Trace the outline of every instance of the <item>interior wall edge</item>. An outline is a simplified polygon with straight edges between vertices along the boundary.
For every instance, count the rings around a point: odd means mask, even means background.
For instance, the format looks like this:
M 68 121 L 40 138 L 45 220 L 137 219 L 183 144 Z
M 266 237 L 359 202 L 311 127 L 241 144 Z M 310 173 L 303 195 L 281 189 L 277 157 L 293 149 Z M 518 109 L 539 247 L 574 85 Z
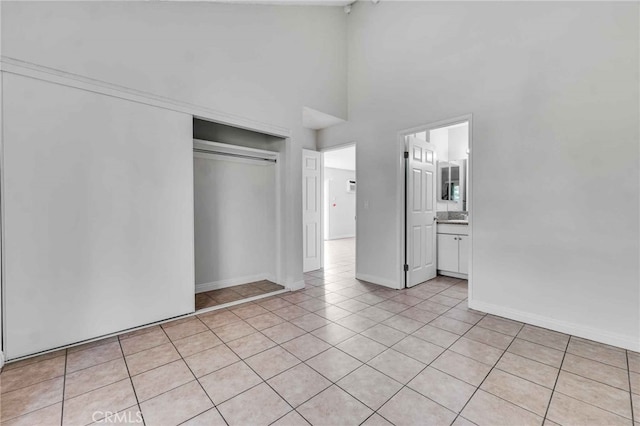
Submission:
M 294 291 L 303 289 L 305 288 L 305 284 L 304 280 L 302 280 L 300 281 L 294 282 L 289 284 L 285 284 L 285 289 L 290 291 Z
M 609 332 L 571 322 L 563 321 L 548 317 L 506 307 L 480 301 L 469 299 L 468 306 L 472 309 L 509 319 L 522 322 L 555 331 L 622 348 L 638 352 L 640 351 L 640 336 L 630 336 L 622 334 Z

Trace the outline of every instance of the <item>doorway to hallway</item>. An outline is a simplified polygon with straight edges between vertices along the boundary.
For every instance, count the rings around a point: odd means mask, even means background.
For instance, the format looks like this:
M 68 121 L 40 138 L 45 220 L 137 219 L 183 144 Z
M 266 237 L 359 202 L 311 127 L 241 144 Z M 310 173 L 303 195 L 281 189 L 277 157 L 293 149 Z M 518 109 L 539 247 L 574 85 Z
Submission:
M 343 278 L 355 278 L 356 248 L 356 145 L 348 145 L 329 150 L 323 152 L 322 170 L 323 182 L 323 224 L 324 258 L 323 265 L 325 272 L 333 273 Z

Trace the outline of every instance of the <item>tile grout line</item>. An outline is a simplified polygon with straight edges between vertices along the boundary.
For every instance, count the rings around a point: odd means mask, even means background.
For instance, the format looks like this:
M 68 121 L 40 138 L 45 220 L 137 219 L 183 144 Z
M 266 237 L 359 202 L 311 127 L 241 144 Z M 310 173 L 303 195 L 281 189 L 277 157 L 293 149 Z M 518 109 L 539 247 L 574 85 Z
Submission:
M 426 369 L 437 359 L 448 349 L 444 348 L 446 349 L 439 355 L 435 358 L 417 373 L 405 384 L 402 385 L 400 389 L 388 398 L 387 399 L 379 408 L 375 410 L 371 410 L 373 411 L 370 415 L 365 418 L 361 424 L 365 422 L 374 415 L 376 414 L 386 420 L 388 420 L 383 416 L 378 412 L 378 411 L 394 397 L 406 387 L 408 387 L 407 385 L 420 374 Z M 374 370 L 379 372 L 387 377 L 389 377 L 394 380 L 396 379 L 394 379 L 382 372 L 378 370 L 374 367 L 368 364 L 369 361 L 365 362 L 360 366 L 351 372 L 350 372 L 343 377 L 345 377 L 352 373 L 352 372 L 362 368 L 362 365 L 367 365 L 370 368 L 374 369 Z M 358 401 L 362 403 L 367 408 L 371 409 L 372 408 L 365 404 L 357 398 L 341 387 L 336 382 L 333 383 L 349 395 L 354 398 Z M 448 312 L 456 306 L 459 304 L 455 304 L 457 305 L 452 306 L 441 314 L 438 314 L 438 316 L 425 324 L 423 324 L 421 328 L 438 318 L 445 313 Z M 447 410 L 452 411 L 447 408 L 435 401 L 434 401 L 418 392 L 418 394 L 419 394 L 432 401 L 436 404 L 442 407 Z M 432 296 L 423 300 L 428 300 L 432 297 L 441 293 L 444 291 L 448 290 L 451 286 L 441 290 Z M 374 325 L 358 333 L 356 333 L 356 335 L 360 334 L 361 336 L 364 331 L 370 330 L 369 329 L 376 326 Z M 405 339 L 408 336 L 412 335 L 412 333 L 404 333 L 407 335 L 400 340 L 401 341 Z M 383 345 L 387 347 L 382 353 L 392 348 L 391 346 Z M 396 313 L 393 313 L 395 314 L 391 317 L 387 318 L 388 319 L 398 315 L 402 313 L 400 312 Z M 416 360 L 412 357 L 401 352 L 399 352 L 406 356 L 410 358 Z M 386 319 L 382 321 L 377 321 L 376 325 L 380 324 L 384 321 L 386 321 Z M 403 312 L 414 307 L 415 306 L 409 306 L 408 308 L 403 311 L 401 312 Z M 456 340 L 457 341 L 463 336 L 459 336 Z M 384 302 L 380 302 L 378 303 L 370 306 L 374 306 L 378 304 Z M 421 361 L 415 360 L 422 364 L 425 364 Z M 337 346 L 332 346 L 339 350 L 341 350 L 342 349 L 335 347 Z M 378 354 L 372 358 L 373 360 L 376 356 L 380 355 Z M 343 379 L 341 377 L 338 381 Z M 348 298 L 351 300 L 354 298 Z M 452 346 L 455 342 L 455 340 L 452 344 Z M 350 356 L 352 355 L 348 354 L 346 354 Z M 400 303 L 402 302 L 398 302 L 396 303 Z M 347 340 L 349 339 L 345 339 L 345 341 Z M 345 353 L 347 352 L 341 351 Z M 408 388 L 412 390 L 414 389 Z M 360 361 L 359 358 L 358 361 Z M 388 300 L 390 299 L 385 299 Z M 462 299 L 465 300 L 467 299 Z M 436 303 L 438 302 L 433 302 Z M 383 308 L 378 308 L 381 309 Z M 423 321 L 418 321 L 421 322 Z M 429 343 L 431 342 L 426 342 Z M 439 345 L 434 345 L 437 346 Z M 454 420 L 455 422 L 455 417 Z
M 509 345 L 502 353 L 498 359 L 489 370 L 485 376 L 465 403 L 459 411 L 453 421 L 452 424 L 461 416 L 463 411 L 479 390 L 487 378 L 496 367 L 516 339 L 517 335 L 516 334 Z M 525 408 L 520 406 L 509 401 L 505 400 L 505 401 L 517 407 L 524 409 Z M 524 327 L 524 323 L 523 322 L 518 331 L 518 335 Z M 490 394 L 503 400 L 504 399 L 492 393 Z
M 631 386 L 631 373 L 629 361 L 629 351 L 625 349 L 625 355 L 627 366 L 627 372 L 629 383 L 629 392 L 630 402 L 632 426 L 635 425 L 635 417 L 634 412 L 633 395 L 632 397 L 633 390 Z
M 553 389 L 547 387 L 540 384 L 519 376 L 507 371 L 505 371 L 497 367 L 497 362 L 491 371 L 496 368 L 501 371 L 527 381 L 536 385 L 541 386 L 552 391 L 546 411 L 544 420 L 546 420 L 546 416 L 550 407 L 550 403 L 554 393 L 557 392 L 570 398 L 588 405 L 600 410 L 608 412 L 622 418 L 627 418 L 618 413 L 583 400 L 574 396 L 565 394 L 561 392 L 555 390 L 555 384 Z M 555 383 L 557 383 L 560 374 L 563 370 L 568 373 L 588 380 L 596 382 L 615 389 L 621 391 L 626 392 L 626 390 L 621 389 L 606 383 L 604 383 L 586 376 L 565 370 L 561 369 L 564 362 L 564 359 L 567 353 L 572 354 L 570 355 L 578 356 L 565 351 L 564 354 L 563 359 L 559 367 L 552 367 L 558 370 Z M 527 411 L 533 412 L 529 410 L 490 392 L 485 390 L 485 391 L 497 397 L 521 408 Z M 514 355 L 520 356 L 534 362 L 540 363 L 547 366 L 551 366 L 521 355 L 516 354 Z M 571 339 L 576 336 L 568 335 L 570 338 L 569 338 L 565 347 L 568 347 Z M 562 352 L 560 350 L 544 345 L 539 345 Z M 583 358 L 591 361 L 598 362 L 594 360 L 587 358 Z M 600 363 L 611 367 L 615 367 L 608 364 Z M 527 325 L 527 323 L 523 323 L 523 325 Z M 515 353 L 509 352 L 513 355 Z M 629 393 L 631 397 L 631 392 L 629 392 Z M 537 413 L 533 413 L 539 416 Z M 507 351 L 505 349 L 505 354 Z
M 128 378 L 136 400 L 136 404 L 139 412 L 142 419 L 143 425 L 147 424 L 144 420 L 144 413 L 142 412 L 142 408 L 136 391 L 128 365 L 126 357 L 123 350 L 120 338 L 116 341 L 118 341 L 122 355 L 123 360 L 125 364 L 125 367 L 127 371 Z M 116 383 L 118 382 L 113 382 Z M 129 408 L 124 408 L 127 409 Z
M 548 405 L 543 418 L 543 422 L 547 420 L 547 418 L 551 404 L 552 401 L 556 390 L 555 391 L 559 379 L 567 352 L 567 350 L 571 341 L 572 337 L 573 336 L 569 335 L 569 339 L 567 341 L 563 355 L 562 360 L 558 368 L 558 374 L 556 377 L 549 401 Z
M 403 390 L 407 388 L 412 391 L 415 392 L 431 401 L 441 407 L 453 413 L 455 413 L 454 411 L 435 401 L 419 392 L 416 391 L 407 385 L 428 368 L 438 359 L 441 358 L 439 357 L 449 349 L 445 348 L 441 353 L 430 362 L 429 363 L 425 363 L 416 359 L 409 355 L 399 352 L 406 356 L 419 362 L 422 364 L 427 364 L 417 373 L 405 384 L 396 392 L 389 398 L 386 400 L 384 404 L 383 404 L 361 423 L 362 424 L 371 417 L 375 414 L 392 423 L 382 415 L 379 411 L 382 408 L 392 399 Z M 452 306 L 437 317 L 430 321 L 426 324 L 425 325 L 429 324 L 433 321 L 452 309 L 454 309 L 454 306 Z M 463 337 L 463 335 L 459 335 L 459 337 L 448 347 L 450 347 L 461 338 Z M 434 295 L 434 296 L 439 294 L 444 291 L 446 291 L 449 287 L 447 288 L 442 290 Z M 453 421 L 457 418 L 457 414 L 456 416 Z M 424 299 L 426 300 L 430 300 L 430 298 L 428 299 Z M 430 342 L 426 342 L 432 344 L 434 344 Z M 441 347 L 438 345 L 434 345 L 439 347 Z M 375 369 L 374 367 L 370 366 L 370 367 Z M 438 302 L 434 302 L 432 303 L 436 303 Z M 365 365 L 369 365 L 367 364 L 365 363 Z M 391 346 L 390 349 L 392 349 Z
M 65 361 L 63 379 L 62 399 L 61 404 L 61 411 L 60 426 L 63 426 L 64 420 L 64 407 L 65 403 L 66 383 L 67 368 L 68 354 L 68 350 L 65 349 Z
M 415 375 L 405 384 L 393 395 L 377 410 L 373 413 L 370 417 L 374 414 L 377 414 L 384 419 L 392 423 L 382 415 L 382 414 L 378 412 L 380 408 L 384 407 L 389 401 L 404 389 L 407 388 L 412 391 L 415 392 L 447 410 L 455 413 L 454 411 L 443 405 L 423 394 L 415 390 L 407 385 L 412 381 L 419 375 L 432 365 L 436 360 L 440 358 L 441 355 L 447 351 L 449 347 L 456 343 L 459 339 L 463 337 L 463 335 L 459 335 L 457 339 L 447 348 L 443 351 L 430 362 L 428 363 L 424 363 L 420 361 L 409 355 L 402 353 L 406 356 L 423 364 L 426 364 L 424 368 L 423 368 Z M 436 319 L 448 312 L 452 309 L 454 309 L 454 305 L 441 314 L 438 314 L 438 317 L 437 317 L 425 324 L 425 325 L 429 324 Z M 447 290 L 449 288 L 446 288 L 435 294 L 434 296 L 439 294 L 442 292 Z M 441 330 L 448 331 L 440 328 L 441 327 L 433 326 Z M 441 347 L 441 346 L 433 344 L 436 346 Z M 453 421 L 457 418 L 457 414 L 456 416 Z M 430 300 L 431 296 L 430 298 L 424 300 Z M 426 343 L 434 344 L 430 342 Z M 432 303 L 437 303 L 436 301 Z M 452 334 L 457 334 L 456 332 Z M 449 374 L 444 372 L 443 372 L 445 374 Z
M 309 331 L 303 330 L 306 332 L 305 333 L 283 342 L 279 344 L 275 342 L 277 346 L 281 347 L 284 350 L 288 353 L 289 353 L 297 359 L 301 361 L 300 362 L 280 372 L 274 376 L 272 377 L 275 377 L 288 371 L 300 365 L 301 364 L 305 364 L 306 366 L 311 368 L 318 373 L 327 379 L 331 384 L 331 385 L 314 395 L 310 397 L 306 400 L 297 406 L 299 407 L 301 406 L 308 401 L 324 391 L 333 385 L 335 385 L 355 399 L 362 403 L 367 408 L 372 409 L 369 407 L 357 398 L 344 389 L 338 385 L 336 380 L 335 382 L 318 372 L 307 364 L 306 365 L 306 361 L 303 361 L 283 347 L 281 345 L 298 338 L 308 334 L 312 334 L 312 331 L 318 330 L 316 329 L 313 330 Z M 232 397 L 221 403 L 223 403 L 240 395 L 258 386 L 263 383 L 265 383 L 280 397 L 288 404 L 292 407 L 293 411 L 295 411 L 304 418 L 297 410 L 297 408 L 293 408 L 286 400 L 274 389 L 273 389 L 269 383 L 267 383 L 267 380 L 261 379 L 263 378 L 248 364 L 247 364 L 243 358 L 240 358 L 240 360 L 236 362 L 242 362 L 250 368 L 262 381 L 262 383 L 259 383 Z M 334 348 L 347 355 L 355 359 L 362 364 L 355 369 L 346 374 L 345 376 L 337 380 L 341 380 L 348 375 L 352 373 L 363 366 L 366 365 L 384 375 L 395 381 L 395 379 L 394 379 L 382 372 L 367 364 L 368 360 L 367 362 L 363 362 L 349 354 L 345 352 L 341 349 L 337 347 L 334 345 L 332 345 L 327 342 L 324 342 L 330 345 L 330 347 L 314 355 L 312 358 L 321 354 L 329 350 L 329 349 Z M 285 319 L 281 317 L 284 321 L 289 323 L 293 325 L 296 325 L 292 323 L 291 322 L 291 321 L 301 317 L 308 314 L 304 314 L 299 317 L 293 318 L 289 320 Z M 354 332 L 354 336 L 352 336 L 342 341 L 345 341 L 355 336 L 356 335 L 361 335 L 361 333 L 375 326 L 375 325 L 373 326 L 368 328 L 359 333 Z M 268 350 L 274 348 L 272 347 L 259 352 L 250 356 L 249 358 L 251 357 L 267 351 Z M 339 325 L 334 321 L 327 318 L 324 318 L 331 323 L 333 323 Z M 391 349 L 391 347 L 383 344 L 386 348 L 383 352 L 384 352 L 389 349 Z M 245 319 L 238 317 L 240 319 L 237 322 L 243 321 L 246 322 L 246 319 Z M 281 417 L 281 418 L 289 414 L 292 411 L 289 411 Z M 447 312 L 455 307 L 449 307 L 446 312 Z M 227 366 L 221 368 L 217 370 L 216 371 L 219 371 L 227 367 L 229 366 Z M 451 287 L 446 288 L 441 290 L 441 292 L 446 290 Z M 223 344 L 227 345 L 228 342 L 223 341 Z M 372 415 L 378 411 L 374 409 Z M 234 350 L 230 348 L 228 349 L 235 353 L 235 351 L 232 351 Z M 419 371 L 416 375 L 416 376 L 421 373 Z M 208 373 L 210 374 L 215 373 L 215 371 L 214 372 Z M 292 303 L 292 305 L 297 306 L 297 305 Z M 234 340 L 237 340 L 243 337 L 238 338 Z M 326 302 L 325 302 L 331 305 L 333 304 Z M 378 322 L 377 324 L 381 324 L 381 322 Z M 215 334 L 212 329 L 210 330 Z M 372 306 L 376 306 L 374 305 L 370 305 L 370 307 Z M 282 308 L 278 308 L 275 310 L 277 310 Z M 256 331 L 260 332 L 260 329 Z M 393 394 L 392 397 L 387 400 L 387 401 L 393 397 Z M 363 335 L 363 337 L 368 337 Z M 370 339 L 374 341 L 376 340 Z M 406 308 L 409 309 L 410 307 Z M 349 314 L 352 315 L 353 313 Z M 353 330 L 349 330 L 352 331 L 353 333 Z M 316 337 L 317 339 L 317 336 L 313 336 Z M 229 342 L 234 341 L 232 340 Z M 269 338 L 266 336 L 265 336 L 265 337 Z M 420 363 L 422 363 L 421 360 Z M 402 389 L 403 388 L 399 389 L 402 390 Z M 438 294 L 440 293 L 435 293 Z M 302 303 L 304 302 L 299 302 Z M 378 302 L 381 303 L 383 302 Z M 274 311 L 269 311 L 272 312 Z M 323 327 L 318 327 L 321 328 Z M 242 336 L 245 337 L 247 336 Z M 404 355 L 407 356 L 409 355 Z M 270 377 L 269 380 L 271 379 Z
M 218 413 L 225 423 L 228 425 L 228 423 L 213 401 L 200 382 L 199 379 L 182 355 L 166 332 L 165 328 L 161 328 L 176 352 L 179 356 L 181 360 L 189 370 L 193 377 L 195 382 L 197 382 L 201 389 L 207 397 L 212 404 L 211 408 L 201 412 L 190 418 L 180 423 L 184 423 L 208 411 L 212 408 L 216 409 Z M 178 388 L 186 385 L 193 381 L 189 381 L 189 382 L 182 384 L 167 390 L 163 392 L 148 399 L 149 400 L 156 398 L 161 395 L 165 394 Z M 205 324 L 198 318 L 198 320 L 204 324 L 207 328 L 209 327 Z M 168 363 L 161 365 L 163 366 L 168 365 Z M 221 343 L 226 346 L 224 342 Z M 220 346 L 219 344 L 214 347 Z M 232 349 L 226 347 L 230 350 Z
M 526 324 L 524 323 L 522 323 L 518 332 L 519 333 L 514 336 L 510 336 L 512 337 L 512 340 L 508 347 L 505 349 L 503 351 L 500 358 L 498 360 L 490 370 L 486 377 L 485 378 L 491 373 L 491 371 L 497 367 L 497 365 L 504 354 L 505 353 L 506 353 L 511 345 L 515 340 L 517 337 L 518 339 L 518 335 L 522 329 L 523 329 Z M 562 364 L 561 364 L 559 369 L 558 367 L 558 374 L 556 377 L 556 382 L 557 382 L 561 369 Z M 444 315 L 444 314 L 450 310 L 450 309 L 440 314 L 439 313 L 439 317 Z M 481 382 L 480 384 L 476 389 L 476 393 L 482 384 Z M 518 407 L 527 410 L 523 407 L 518 406 L 520 405 L 515 404 L 514 405 Z M 479 325 L 478 324 L 477 322 L 476 324 L 472 325 L 472 328 Z M 547 405 L 547 412 L 550 404 L 550 401 Z M 499 331 L 498 331 L 490 329 L 487 330 L 494 331 L 500 333 Z M 550 347 L 543 344 L 542 345 L 542 346 L 551 348 L 552 347 Z M 563 361 L 564 359 L 564 354 L 566 354 L 566 347 L 563 356 Z M 504 400 L 507 402 L 511 404 L 513 404 L 512 402 Z M 532 342 L 531 343 L 539 344 L 541 343 L 534 342 Z M 539 362 L 540 361 L 535 360 L 531 360 L 535 362 Z M 468 403 L 471 399 L 473 396 L 472 394 L 472 397 L 466 402 Z M 526 339 L 522 339 L 529 342 L 531 341 L 528 340 Z M 457 305 L 453 307 L 450 308 L 452 309 L 456 307 L 457 307 Z M 487 328 L 480 326 L 479 327 L 487 329 Z M 482 343 L 486 344 L 488 343 L 480 342 L 478 343 Z M 525 359 L 529 359 L 530 358 L 525 357 Z M 448 347 L 451 347 L 455 342 L 454 343 Z M 553 394 L 553 389 L 552 392 L 551 397 Z M 556 348 L 552 348 L 553 349 L 557 350 Z M 411 333 L 408 335 L 412 335 L 412 333 Z M 460 339 L 459 337 L 456 341 Z M 495 346 L 489 345 L 490 346 L 494 347 Z M 464 356 L 465 355 L 460 354 L 460 355 Z M 498 397 L 498 398 L 503 399 L 503 398 Z M 539 414 L 534 413 L 534 414 L 538 415 Z M 459 413 L 457 417 L 456 415 L 456 419 L 459 415 Z M 567 345 L 568 347 L 568 343 L 567 341 Z M 499 348 L 497 349 L 501 349 L 501 350 L 503 349 Z M 512 374 L 510 373 L 506 372 L 509 374 Z M 518 377 L 520 376 L 516 376 L 514 377 Z M 546 419 L 546 415 L 545 413 L 545 417 Z M 460 414 L 462 411 L 461 409 Z M 444 290 L 443 290 L 441 291 L 446 291 Z M 430 323 L 429 321 L 428 325 Z M 532 382 L 530 383 L 535 383 L 533 382 Z M 379 324 L 381 323 L 380 321 Z M 570 338 L 572 337 L 571 335 Z M 555 384 L 554 387 L 555 389 Z M 500 318 L 499 316 L 498 318 Z M 455 319 L 454 317 L 453 319 Z M 447 331 L 446 329 L 445 331 Z M 446 372 L 445 374 L 447 374 Z M 526 380 L 525 378 L 524 380 Z M 528 409 L 527 411 L 529 411 Z M 486 315 L 485 316 L 486 318 Z M 465 334 L 466 336 L 466 333 Z M 483 381 L 484 383 L 484 380 Z M 474 393 L 475 395 L 475 392 Z M 466 404 L 465 405 L 466 407 Z M 464 410 L 464 407 L 463 408 Z

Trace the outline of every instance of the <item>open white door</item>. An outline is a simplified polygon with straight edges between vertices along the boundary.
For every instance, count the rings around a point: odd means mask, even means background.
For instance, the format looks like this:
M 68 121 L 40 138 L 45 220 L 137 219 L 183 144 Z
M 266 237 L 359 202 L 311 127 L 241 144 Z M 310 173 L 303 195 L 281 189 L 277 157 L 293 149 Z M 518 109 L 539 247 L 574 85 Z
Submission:
M 308 272 L 322 268 L 322 261 L 321 208 L 321 153 L 309 150 L 303 150 L 303 157 L 302 161 L 303 175 L 303 271 Z
M 435 145 L 411 136 L 407 140 L 407 150 L 408 154 L 407 165 L 406 217 L 407 235 L 407 287 L 411 287 L 435 277 L 437 273 L 436 256 L 436 224 L 435 220 L 436 192 L 436 156 Z

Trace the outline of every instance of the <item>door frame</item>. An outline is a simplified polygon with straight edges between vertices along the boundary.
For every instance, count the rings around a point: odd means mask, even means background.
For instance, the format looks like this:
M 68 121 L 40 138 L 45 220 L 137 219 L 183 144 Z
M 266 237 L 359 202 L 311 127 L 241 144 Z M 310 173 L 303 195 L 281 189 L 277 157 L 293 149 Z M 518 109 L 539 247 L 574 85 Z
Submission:
M 469 144 L 467 203 L 469 226 L 468 224 L 470 250 L 469 255 L 468 294 L 468 301 L 472 300 L 473 250 L 473 182 L 473 151 L 472 147 L 473 133 L 473 118 L 471 113 L 402 130 L 397 133 L 396 153 L 397 165 L 396 181 L 397 207 L 397 221 L 400 225 L 397 234 L 398 271 L 397 275 L 398 289 L 407 288 L 406 275 L 404 268 L 407 258 L 407 245 L 406 229 L 407 225 L 406 214 L 406 162 L 404 156 L 406 149 L 406 136 L 416 133 L 467 122 L 469 126 Z
M 358 179 L 357 172 L 358 174 L 357 159 L 357 145 L 355 141 L 351 142 L 324 148 L 318 150 L 321 154 L 321 178 L 322 182 L 321 189 L 321 199 L 323 206 L 321 210 L 321 235 L 322 239 L 321 260 L 323 270 L 325 266 L 324 245 L 324 241 L 325 206 L 325 196 L 324 173 L 325 164 L 324 155 L 327 152 L 339 150 L 353 146 L 356 151 L 355 169 L 356 179 L 356 195 L 355 212 L 356 218 L 355 239 L 356 243 L 355 248 L 355 276 L 357 276 L 357 271 L 358 259 L 357 255 L 358 251 L 357 249 L 358 233 L 358 223 L 357 219 L 358 213 Z

